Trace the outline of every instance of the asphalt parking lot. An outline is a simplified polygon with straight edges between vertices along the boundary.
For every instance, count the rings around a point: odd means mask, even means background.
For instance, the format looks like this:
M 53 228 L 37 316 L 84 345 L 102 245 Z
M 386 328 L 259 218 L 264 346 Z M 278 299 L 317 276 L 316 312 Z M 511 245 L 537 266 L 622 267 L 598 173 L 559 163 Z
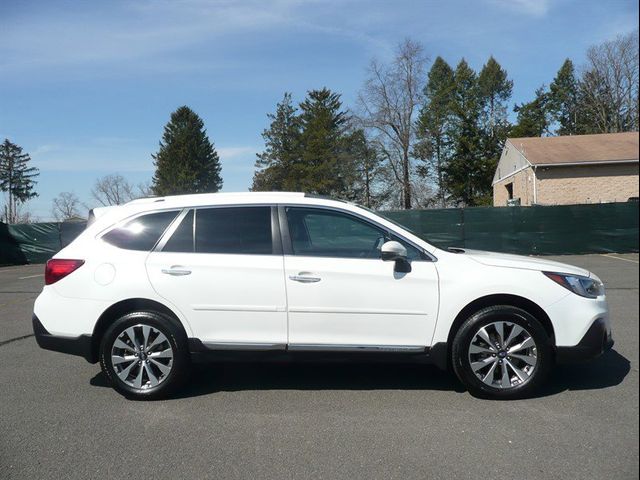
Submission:
M 478 400 L 462 390 L 452 376 L 430 367 L 393 365 L 226 365 L 196 367 L 189 387 L 177 398 L 155 402 L 128 401 L 107 386 L 98 365 L 90 365 L 81 358 L 40 350 L 31 334 L 31 310 L 43 282 L 42 265 L 0 268 L 0 478 L 22 478 L 196 478 L 538 478 L 638 478 L 638 254 L 552 257 L 593 270 L 607 285 L 616 345 L 613 350 L 591 364 L 557 367 L 544 391 L 537 398 L 507 402 Z

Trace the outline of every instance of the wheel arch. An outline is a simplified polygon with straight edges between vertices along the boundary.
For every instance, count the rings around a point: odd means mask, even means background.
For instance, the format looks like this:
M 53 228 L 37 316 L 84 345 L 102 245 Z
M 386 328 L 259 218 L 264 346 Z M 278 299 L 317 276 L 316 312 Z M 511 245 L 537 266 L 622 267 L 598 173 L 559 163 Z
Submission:
M 553 345 L 555 345 L 555 332 L 550 318 L 543 308 L 534 302 L 524 297 L 511 294 L 493 294 L 481 297 L 474 300 L 461 309 L 455 318 L 449 330 L 447 340 L 445 344 L 437 344 L 432 347 L 434 359 L 434 361 L 440 368 L 449 368 L 451 360 L 451 347 L 453 339 L 460 327 L 469 316 L 487 307 L 502 305 L 510 306 L 520 308 L 529 313 L 539 320 L 547 333 Z
M 186 339 L 188 335 L 182 322 L 172 309 L 157 301 L 145 298 L 130 298 L 118 302 L 112 305 L 103 312 L 96 323 L 91 338 L 91 363 L 96 363 L 99 358 L 99 348 L 102 337 L 108 328 L 114 320 L 127 313 L 135 311 L 154 311 L 165 315 L 174 320 L 184 332 Z

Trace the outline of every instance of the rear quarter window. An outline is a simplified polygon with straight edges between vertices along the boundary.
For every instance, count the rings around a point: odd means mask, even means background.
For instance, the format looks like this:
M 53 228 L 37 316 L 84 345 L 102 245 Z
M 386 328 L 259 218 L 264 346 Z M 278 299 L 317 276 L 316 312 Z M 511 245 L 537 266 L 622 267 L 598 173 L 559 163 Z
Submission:
M 164 232 L 179 212 L 177 211 L 166 211 L 146 214 L 137 217 L 129 221 L 122 225 L 111 230 L 102 237 L 105 242 L 122 249 L 141 251 L 151 251 Z

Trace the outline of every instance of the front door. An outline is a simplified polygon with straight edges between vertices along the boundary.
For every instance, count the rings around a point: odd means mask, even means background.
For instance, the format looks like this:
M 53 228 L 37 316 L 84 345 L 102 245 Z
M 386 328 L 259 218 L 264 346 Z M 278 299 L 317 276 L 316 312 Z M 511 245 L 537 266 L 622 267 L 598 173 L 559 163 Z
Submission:
M 420 349 L 430 345 L 438 310 L 438 278 L 434 263 L 416 248 L 405 243 L 411 260 L 411 272 L 405 273 L 395 271 L 395 262 L 383 262 L 380 257 L 380 246 L 391 237 L 388 231 L 347 212 L 320 208 L 294 206 L 285 208 L 290 241 L 289 253 L 284 257 L 289 319 L 289 345 L 291 349 L 309 350 L 316 349 L 387 349 L 391 350 Z
M 282 256 L 279 250 L 279 238 L 272 233 L 272 212 L 269 206 L 199 208 L 188 212 L 166 242 L 159 246 L 161 250 L 152 252 L 147 259 L 147 272 L 154 289 L 180 309 L 187 319 L 195 336 L 211 348 L 239 348 L 262 349 L 285 348 L 287 340 L 286 300 Z

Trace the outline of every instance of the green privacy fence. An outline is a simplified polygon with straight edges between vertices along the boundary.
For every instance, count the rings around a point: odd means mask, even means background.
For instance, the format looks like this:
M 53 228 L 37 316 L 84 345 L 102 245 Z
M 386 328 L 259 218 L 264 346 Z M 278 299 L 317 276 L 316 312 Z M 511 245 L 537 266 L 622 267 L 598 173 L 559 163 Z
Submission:
M 13 265 L 31 263 L 43 263 L 68 244 L 85 228 L 85 222 L 39 223 L 29 224 L 7 225 L 0 222 L 0 265 Z
M 444 248 L 451 246 L 521 254 L 569 254 L 622 252 L 638 252 L 638 202 L 605 204 L 533 207 L 490 207 L 397 211 L 386 211 L 381 214 L 405 226 L 435 245 Z M 75 238 L 85 227 L 84 222 L 65 222 L 16 225 L 0 224 L 0 265 L 42 263 Z
M 570 254 L 622 252 L 638 252 L 638 202 L 604 204 L 524 207 L 481 207 L 456 209 L 422 210 L 380 212 L 385 216 L 407 227 L 436 246 L 443 247 L 453 246 L 519 254 Z

